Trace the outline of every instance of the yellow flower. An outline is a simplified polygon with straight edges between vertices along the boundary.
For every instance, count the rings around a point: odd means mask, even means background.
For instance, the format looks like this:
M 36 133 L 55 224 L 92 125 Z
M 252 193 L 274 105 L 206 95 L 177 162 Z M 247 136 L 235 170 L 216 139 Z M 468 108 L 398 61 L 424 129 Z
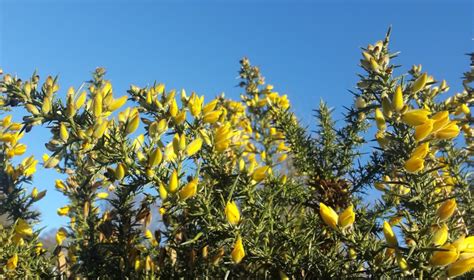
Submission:
M 402 116 L 402 121 L 408 125 L 412 126 L 416 126 L 420 125 L 424 123 L 428 120 L 428 116 L 431 112 L 429 110 L 421 109 L 415 109 L 405 112 Z
M 7 260 L 6 268 L 9 270 L 15 270 L 17 268 L 18 262 L 18 256 L 19 255 L 15 254 Z
M 105 120 L 97 123 L 95 130 L 94 128 L 93 136 L 94 138 L 99 139 L 103 136 L 106 131 L 108 127 L 109 123 L 109 122 Z
M 187 184 L 180 190 L 179 195 L 179 196 L 181 200 L 185 200 L 194 196 L 197 192 L 198 178 L 195 178 Z
M 172 193 L 175 193 L 177 190 L 179 186 L 179 182 L 178 175 L 176 170 L 174 170 L 171 175 L 168 187 L 168 191 Z
M 474 236 L 468 236 L 470 237 L 466 237 L 463 241 L 462 251 L 459 253 L 461 254 L 459 258 L 459 259 L 463 259 L 474 258 Z
M 458 136 L 460 132 L 460 128 L 459 127 L 454 120 L 442 128 L 440 129 L 434 134 L 435 138 L 443 140 L 446 139 L 450 139 L 454 138 Z
M 458 106 L 454 113 L 455 115 L 459 115 L 463 113 L 466 115 L 468 115 L 470 113 L 470 109 L 466 104 L 462 104 Z
M 446 224 L 441 225 L 443 226 L 437 228 L 434 233 L 432 239 L 432 243 L 436 246 L 441 246 L 445 244 L 448 238 L 448 228 Z
M 98 193 L 97 194 L 97 198 L 100 199 L 105 199 L 110 195 L 106 192 L 100 192 Z
M 215 134 L 214 132 L 215 147 L 216 151 L 221 152 L 225 151 L 229 146 L 231 142 L 230 143 L 230 138 L 232 135 L 230 124 L 228 122 L 216 129 Z
M 329 226 L 334 229 L 338 228 L 337 227 L 338 220 L 339 218 L 337 213 L 330 207 L 325 205 L 324 203 L 320 202 L 320 214 L 324 222 Z
M 31 227 L 26 221 L 22 219 L 18 219 L 18 220 L 15 227 L 15 232 L 22 237 L 31 236 L 33 235 L 33 231 Z
M 424 139 L 431 133 L 433 129 L 433 125 L 434 121 L 432 120 L 428 120 L 423 124 L 419 125 L 415 127 L 415 130 L 414 137 L 416 141 L 420 141 Z
M 63 241 L 67 238 L 67 231 L 63 228 L 61 228 L 57 231 L 56 236 L 56 242 L 59 246 L 62 245 Z
M 188 108 L 193 116 L 196 117 L 200 115 L 201 111 L 202 105 L 204 98 L 200 98 L 193 92 L 190 97 L 188 104 Z
M 404 106 L 403 93 L 401 85 L 399 85 L 396 89 L 392 99 L 392 105 L 394 110 L 398 112 L 400 112 L 403 108 Z
M 427 83 L 428 77 L 427 73 L 423 73 L 420 77 L 419 76 L 412 85 L 411 90 L 414 94 L 415 93 L 421 90 L 425 87 L 426 83 Z
M 154 149 L 150 155 L 148 162 L 148 166 L 151 167 L 153 167 L 161 163 L 163 156 L 160 148 L 158 147 Z
M 25 242 L 21 235 L 17 234 L 14 234 L 12 238 L 11 237 L 11 241 L 16 245 L 18 246 L 22 246 L 26 243 Z
M 76 101 L 75 103 L 75 107 L 76 109 L 80 109 L 83 105 L 85 103 L 87 96 L 87 94 L 84 90 L 79 96 Z
M 124 177 L 126 172 L 126 168 L 124 164 L 122 163 L 118 163 L 115 170 L 115 178 L 119 181 L 121 181 Z
M 202 110 L 204 114 L 205 114 L 214 110 L 216 107 L 218 101 L 219 100 L 215 99 L 214 100 L 204 106 Z
M 342 229 L 346 228 L 350 226 L 354 223 L 355 219 L 355 214 L 353 210 L 353 205 L 351 205 L 343 211 L 339 216 L 338 220 L 338 224 Z
M 69 138 L 69 134 L 67 128 L 64 123 L 61 123 L 60 126 L 60 136 L 61 140 L 64 140 L 62 141 L 67 142 L 68 138 Z
M 397 248 L 398 246 L 398 242 L 397 238 L 392 229 L 390 225 L 387 221 L 384 221 L 383 228 L 383 232 L 388 245 L 393 248 Z
M 36 199 L 38 196 L 39 191 L 38 190 L 36 187 L 34 187 L 31 193 L 31 197 L 34 199 Z
M 242 237 L 238 236 L 234 245 L 234 247 L 231 253 L 232 259 L 236 264 L 240 263 L 245 256 L 245 253 L 242 241 Z
M 102 106 L 103 97 L 101 93 L 99 92 L 97 93 L 96 93 L 93 99 L 93 113 L 95 117 L 99 117 L 102 113 L 103 105 Z
M 213 111 L 205 113 L 203 117 L 203 122 L 206 123 L 212 123 L 210 124 L 217 122 L 222 112 L 215 110 L 217 111 Z
M 396 253 L 396 257 L 397 263 L 402 271 L 405 271 L 409 269 L 409 268 L 408 264 L 406 260 L 401 253 L 397 251 Z
M 377 127 L 380 130 L 385 130 L 386 126 L 385 119 L 382 112 L 379 108 L 376 108 L 375 111 L 375 119 Z
M 228 222 L 233 225 L 237 225 L 240 221 L 240 213 L 238 208 L 235 202 L 233 201 L 229 201 L 231 202 L 227 202 L 225 209 L 225 214 Z
M 66 189 L 66 186 L 62 180 L 56 179 L 55 182 L 55 186 L 58 190 L 62 190 L 61 191 Z
M 474 270 L 474 257 L 468 259 L 458 260 L 449 266 L 447 270 L 447 276 L 450 277 L 454 277 L 462 275 L 473 270 Z
M 454 262 L 458 258 L 459 254 L 456 248 L 456 247 L 451 244 L 446 244 L 440 248 L 444 250 L 442 250 L 434 252 L 430 260 L 431 265 L 436 266 L 445 266 L 450 264 Z
M 65 207 L 58 208 L 57 213 L 60 216 L 64 216 L 68 214 L 70 210 L 70 207 L 68 206 L 63 206 Z
M 136 112 L 133 117 L 130 118 L 127 123 L 125 132 L 126 132 L 127 136 L 128 135 L 134 132 L 138 127 L 140 123 L 140 118 L 138 112 Z
M 114 111 L 122 107 L 126 102 L 128 98 L 126 95 L 112 101 L 110 105 L 109 105 L 107 109 L 110 111 Z
M 179 110 L 178 105 L 175 99 L 173 99 L 170 104 L 169 107 L 169 112 L 172 117 L 176 117 L 177 113 L 178 115 Z
M 437 210 L 437 214 L 441 221 L 444 221 L 450 218 L 453 214 L 457 206 L 455 199 L 449 199 L 442 203 L 440 207 Z
M 263 181 L 261 180 L 265 179 L 267 171 L 269 170 L 269 166 L 263 166 L 258 168 L 253 172 L 252 177 L 252 179 L 258 182 Z
M 168 194 L 166 189 L 163 183 L 160 182 L 159 185 L 159 191 L 160 197 L 162 201 L 166 200 Z
M 433 132 L 435 132 L 444 127 L 450 122 L 449 117 L 449 112 L 447 111 L 440 111 L 432 116 L 431 119 L 434 121 L 433 126 Z
M 153 239 L 153 235 L 151 231 L 147 229 L 145 232 L 145 238 L 151 240 Z
M 408 172 L 413 173 L 415 173 L 421 170 L 423 170 L 424 166 L 424 160 L 421 158 L 416 157 L 414 158 L 412 157 L 405 162 L 405 168 Z
M 195 154 L 201 149 L 203 141 L 201 138 L 197 138 L 191 142 L 186 148 L 186 153 L 189 157 Z
M 412 158 L 425 158 L 429 151 L 429 144 L 430 143 L 426 142 L 422 144 L 421 144 L 414 149 L 410 156 Z

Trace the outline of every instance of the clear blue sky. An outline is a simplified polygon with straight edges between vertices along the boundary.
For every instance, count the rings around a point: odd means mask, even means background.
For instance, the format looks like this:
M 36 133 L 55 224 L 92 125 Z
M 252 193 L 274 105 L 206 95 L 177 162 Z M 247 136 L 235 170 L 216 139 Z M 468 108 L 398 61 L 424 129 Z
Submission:
M 116 95 L 123 95 L 129 84 L 146 85 L 156 81 L 166 83 L 168 87 L 181 88 L 211 97 L 222 92 L 236 99 L 241 91 L 235 87 L 239 60 L 243 56 L 248 56 L 253 63 L 260 66 L 269 83 L 274 84 L 277 90 L 288 94 L 293 104 L 293 108 L 304 124 L 313 125 L 312 111 L 322 98 L 336 108 L 349 105 L 352 100 L 348 90 L 353 88 L 361 71 L 358 67 L 360 48 L 383 38 L 389 25 L 393 26 L 392 49 L 403 52 L 397 61 L 406 71 L 413 64 L 423 64 L 425 69 L 439 79 L 447 79 L 453 91 L 459 90 L 461 73 L 468 69 L 468 58 L 464 54 L 473 51 L 474 11 L 472 1 L 349 1 L 277 1 L 155 1 L 129 1 L 0 1 L 0 68 L 26 79 L 36 68 L 43 78 L 48 74 L 60 74 L 61 94 L 71 85 L 77 87 L 90 77 L 90 73 L 98 66 L 106 67 Z M 54 190 L 55 172 L 39 169 L 33 185 L 48 190 L 48 196 L 37 205 L 44 215 L 42 225 L 54 228 L 68 221 L 56 215 L 56 209 L 66 203 L 64 197 Z M 50 138 L 47 129 L 36 128 L 24 138 L 30 148 L 29 152 L 40 158 L 46 150 L 43 144 Z M 343 110 L 337 109 L 338 118 Z

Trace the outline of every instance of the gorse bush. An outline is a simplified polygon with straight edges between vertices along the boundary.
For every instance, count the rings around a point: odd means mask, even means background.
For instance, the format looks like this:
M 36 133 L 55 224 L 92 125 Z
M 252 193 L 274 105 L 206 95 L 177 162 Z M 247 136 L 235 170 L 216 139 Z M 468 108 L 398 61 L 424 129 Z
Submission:
M 437 80 L 417 66 L 398 76 L 393 73 L 398 66 L 391 63 L 397 54 L 389 51 L 388 33 L 385 39 L 363 49 L 361 63 L 363 72 L 353 94 L 354 104 L 348 106 L 342 125 L 336 124 L 329 106 L 322 102 L 314 113 L 318 123 L 313 134 L 301 126 L 291 109 L 290 100 L 265 82 L 259 70 L 244 58 L 240 69 L 242 95 L 238 102 L 221 95 L 209 101 L 193 92 L 169 90 L 161 83 L 145 87 L 131 86 L 126 95 L 116 94 L 102 67 L 97 69 L 90 80 L 78 89 L 69 88 L 63 98 L 57 79 L 50 76 L 42 82 L 36 73 L 26 81 L 5 73 L 0 83 L 2 111 L 23 107 L 28 111 L 20 124 L 7 115 L 0 123 L 1 162 L 0 211 L 8 220 L 0 230 L 0 274 L 7 278 L 63 277 L 95 279 L 192 278 L 325 279 L 410 277 L 417 278 L 474 277 L 473 201 L 473 121 L 470 110 L 474 102 L 473 88 L 474 69 L 464 74 L 463 93 L 452 95 L 446 82 Z M 64 195 L 66 204 L 57 213 L 71 220 L 56 233 L 56 246 L 49 251 L 43 248 L 34 229 L 39 216 L 30 206 L 46 194 L 36 188 L 29 192 L 26 187 L 33 179 L 39 160 L 27 156 L 15 166 L 11 158 L 27 155 L 26 146 L 20 143 L 21 137 L 42 124 L 50 129 L 51 139 L 46 145 L 48 152 L 43 156 L 42 167 L 55 169 L 65 180 L 56 180 L 55 188 Z M 368 191 L 380 193 L 380 199 L 369 203 Z

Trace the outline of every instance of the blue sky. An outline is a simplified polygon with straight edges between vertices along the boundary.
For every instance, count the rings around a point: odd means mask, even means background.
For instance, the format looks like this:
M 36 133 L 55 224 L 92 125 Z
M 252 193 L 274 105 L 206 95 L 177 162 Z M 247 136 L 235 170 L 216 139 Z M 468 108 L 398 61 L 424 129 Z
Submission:
M 461 89 L 460 76 L 468 69 L 469 59 L 464 54 L 474 51 L 473 46 L 474 11 L 472 1 L 216 1 L 143 1 L 0 1 L 0 67 L 6 71 L 27 79 L 36 68 L 42 77 L 51 74 L 60 76 L 61 94 L 70 86 L 78 87 L 98 65 L 106 67 L 116 95 L 121 96 L 130 84 L 145 85 L 158 81 L 166 83 L 169 88 L 181 88 L 203 94 L 209 99 L 222 92 L 231 97 L 238 98 L 241 89 L 235 87 L 240 57 L 247 56 L 255 64 L 260 66 L 267 80 L 280 92 L 288 94 L 294 109 L 304 125 L 314 125 L 312 111 L 322 98 L 336 108 L 336 117 L 340 119 L 343 105 L 348 106 L 352 100 L 348 90 L 353 89 L 359 72 L 360 48 L 383 38 L 388 26 L 393 25 L 392 50 L 402 51 L 397 63 L 403 65 L 402 70 L 407 70 L 414 64 L 423 64 L 423 69 L 439 79 L 446 79 L 454 92 Z M 52 171 L 39 169 L 33 185 L 48 190 L 48 196 L 37 204 L 43 215 L 41 225 L 51 228 L 65 224 L 67 220 L 56 215 L 56 209 L 66 203 L 64 197 L 54 190 L 54 180 L 58 176 Z M 47 129 L 37 127 L 23 140 L 31 147 L 28 152 L 40 157 L 46 150 L 43 144 L 50 138 Z M 20 115 L 16 114 L 16 120 L 20 121 Z

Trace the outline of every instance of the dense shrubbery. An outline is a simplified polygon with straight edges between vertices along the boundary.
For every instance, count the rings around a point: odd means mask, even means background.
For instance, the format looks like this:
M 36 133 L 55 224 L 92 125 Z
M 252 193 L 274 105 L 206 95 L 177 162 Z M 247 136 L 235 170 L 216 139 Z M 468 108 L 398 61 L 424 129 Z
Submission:
M 18 124 L 7 115 L 0 123 L 0 213 L 8 219 L 0 231 L 0 274 L 8 278 L 64 276 L 108 279 L 131 278 L 233 278 L 300 279 L 417 277 L 425 278 L 465 275 L 474 268 L 473 204 L 473 121 L 470 110 L 474 102 L 473 88 L 474 70 L 465 73 L 463 93 L 448 95 L 449 87 L 415 66 L 406 74 L 394 76 L 395 65 L 390 62 L 396 55 L 388 51 L 389 35 L 363 50 L 362 69 L 353 104 L 346 112 L 344 125 L 336 125 L 328 106 L 322 102 L 316 112 L 317 132 L 311 133 L 301 126 L 291 110 L 290 101 L 265 82 L 258 68 L 243 58 L 240 71 L 242 93 L 240 101 L 229 100 L 222 95 L 210 100 L 196 94 L 169 90 L 161 83 L 146 87 L 132 86 L 126 95 L 117 97 L 102 68 L 96 70 L 92 79 L 79 89 L 69 88 L 62 99 L 57 78 L 47 77 L 43 83 L 37 74 L 26 80 L 5 74 L 0 85 L 2 111 L 23 107 L 30 113 Z M 66 197 L 67 204 L 57 214 L 70 217 L 70 222 L 56 233 L 57 246 L 48 252 L 38 240 L 39 232 L 32 229 L 40 216 L 29 207 L 45 195 L 44 190 L 25 191 L 32 179 L 39 161 L 27 156 L 16 166 L 11 158 L 26 155 L 26 146 L 20 143 L 22 136 L 38 125 L 46 125 L 52 133 L 41 165 L 66 175 L 67 180 L 56 180 L 56 189 Z M 375 187 L 381 194 L 381 200 L 368 204 L 366 192 Z M 377 128 L 375 137 L 369 128 L 373 126 Z

